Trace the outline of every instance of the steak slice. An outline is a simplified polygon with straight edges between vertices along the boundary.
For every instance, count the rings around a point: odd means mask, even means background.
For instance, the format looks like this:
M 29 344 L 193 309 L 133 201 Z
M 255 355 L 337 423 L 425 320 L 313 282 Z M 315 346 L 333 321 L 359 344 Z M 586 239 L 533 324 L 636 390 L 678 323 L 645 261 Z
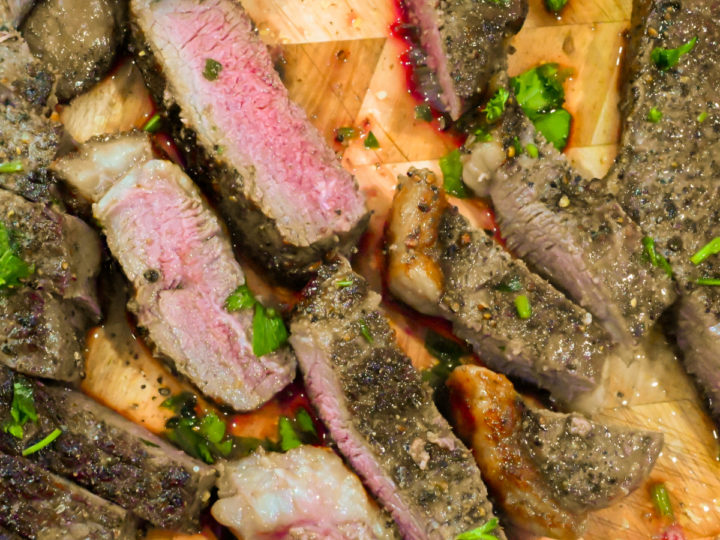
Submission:
M 17 32 L 7 32 L 0 43 L 0 84 L 12 89 L 19 96 L 39 111 L 43 110 L 48 106 L 53 104 L 50 99 L 53 94 L 53 87 L 55 80 L 54 74 L 40 63 L 31 53 L 26 43 Z M 0 0 L 0 12 L 2 9 L 2 1 Z
M 136 0 L 131 3 L 133 29 L 140 48 L 137 58 L 157 102 L 163 104 L 168 111 L 194 179 L 205 187 L 238 241 L 245 245 L 278 279 L 297 282 L 307 275 L 327 251 L 334 249 L 349 252 L 368 222 L 364 201 L 352 176 L 342 168 L 337 158 L 298 106 L 289 100 L 288 94 L 273 66 L 269 53 L 252 28 L 252 23 L 239 4 L 231 0 Z
M 136 295 L 128 307 L 137 314 L 138 324 L 146 329 L 157 350 L 172 360 L 179 371 L 188 377 L 203 393 L 238 410 L 249 410 L 260 406 L 294 379 L 296 360 L 287 346 L 258 358 L 253 351 L 253 310 L 250 306 L 230 314 L 225 307 L 226 300 L 245 280 L 242 270 L 234 257 L 231 245 L 218 219 L 202 198 L 197 188 L 178 166 L 166 161 L 151 160 L 133 168 L 126 176 L 114 184 L 93 207 L 94 215 L 103 227 L 110 249 L 135 287 Z
M 643 232 L 627 215 L 613 197 L 605 193 L 600 180 L 588 180 L 571 167 L 564 155 L 559 152 L 538 133 L 518 106 L 508 108 L 503 123 L 504 139 L 509 142 L 516 135 L 522 147 L 532 143 L 539 149 L 537 158 L 522 153 L 508 159 L 493 173 L 489 192 L 503 236 L 506 240 L 508 249 L 526 261 L 530 267 L 569 295 L 573 300 L 592 313 L 617 342 L 630 345 L 647 332 L 658 318 L 675 300 L 674 285 L 662 268 L 653 266 L 644 254 Z
M 678 311 L 678 341 L 684 352 L 684 363 L 690 373 L 696 375 L 699 383 L 711 401 L 716 421 L 720 420 L 720 288 L 697 284 L 699 278 L 720 278 L 720 257 L 715 255 L 696 265 L 691 262 L 691 257 L 710 241 L 720 236 L 720 114 L 715 104 L 720 83 L 720 65 L 717 61 L 717 44 L 720 39 L 720 4 L 706 0 L 687 0 L 680 3 L 651 0 L 635 3 L 620 115 L 624 121 L 618 158 L 608 177 L 608 185 L 628 213 L 656 243 L 656 249 L 671 265 L 682 296 Z M 676 48 L 688 43 L 697 36 L 697 42 L 692 50 L 680 56 L 675 66 L 660 70 L 651 57 L 654 48 Z M 648 113 L 654 107 L 663 114 L 657 123 L 647 121 Z
M 176 449 L 161 439 L 79 392 L 26 379 L 32 387 L 38 422 L 25 424 L 23 439 L 18 439 L 7 433 L 0 433 L 0 452 L 11 455 L 20 455 L 22 450 L 56 428 L 63 432 L 53 443 L 27 457 L 44 468 L 74 481 L 98 495 L 114 502 L 158 527 L 191 530 L 197 529 L 200 512 L 209 499 L 209 492 L 215 481 L 214 469 Z M 13 384 L 19 377 L 6 368 L 0 368 L 0 418 L 9 419 L 13 392 Z
M 359 275 L 353 273 L 347 261 L 341 259 L 331 265 L 321 267 L 316 279 L 308 286 L 292 320 L 290 341 L 298 356 L 308 394 L 342 454 L 361 477 L 368 488 L 393 516 L 404 538 L 419 539 L 447 539 L 486 523 L 493 515 L 480 474 L 469 452 L 455 436 L 434 405 L 430 392 L 396 342 L 395 336 L 379 306 L 380 298 Z M 498 538 L 505 538 L 501 531 L 497 531 Z
M 510 38 L 520 30 L 528 10 L 527 0 L 489 1 L 463 0 L 405 0 L 401 3 L 407 11 L 409 21 L 416 29 L 421 50 L 412 52 L 416 70 L 428 71 L 427 79 L 421 88 L 433 104 L 449 114 L 455 120 L 473 103 L 474 99 L 482 95 L 491 79 L 498 74 L 505 72 L 507 51 Z M 433 88 L 439 88 L 439 96 L 434 96 L 434 92 Z
M 0 536 L 3 527 L 23 537 L 47 540 L 63 539 L 74 540 L 128 540 L 136 537 L 136 523 L 130 514 L 121 508 L 94 495 L 64 479 L 49 473 L 27 459 L 0 453 Z
M 7 25 L 9 27 L 17 27 L 33 6 L 35 0 L 0 0 L 0 27 Z
M 401 177 L 393 203 L 388 231 L 390 242 L 388 246 L 390 289 L 407 303 L 428 313 L 437 314 L 451 321 L 456 334 L 470 343 L 478 354 L 491 368 L 522 379 L 549 390 L 562 401 L 569 401 L 579 394 L 595 389 L 599 384 L 604 363 L 612 344 L 600 326 L 593 322 L 592 315 L 570 301 L 552 286 L 528 269 L 521 260 L 514 259 L 484 231 L 472 229 L 465 219 L 449 206 L 437 178 L 427 170 L 410 169 L 407 177 Z M 530 301 L 532 315 L 526 319 L 520 318 L 515 302 L 520 294 Z
M 83 92 L 102 78 L 112 66 L 116 51 L 125 36 L 127 11 L 126 2 L 119 0 L 42 0 L 31 12 L 24 21 L 21 28 L 22 33 L 34 55 L 57 74 L 57 96 L 63 102 Z
M 221 474 L 218 484 L 218 500 L 212 507 L 213 516 L 222 524 L 230 528 L 238 538 L 289 538 L 326 540 L 387 540 L 399 538 L 392 521 L 371 502 L 359 479 L 347 468 L 339 456 L 329 449 L 303 445 L 283 453 L 265 453 L 262 448 L 249 457 L 219 465 Z M 278 511 L 267 512 L 269 507 Z
M 529 407 L 505 377 L 478 366 L 464 365 L 454 370 L 447 381 L 455 424 L 462 438 L 470 443 L 483 475 L 495 499 L 515 524 L 539 536 L 550 536 L 554 538 L 576 538 L 581 535 L 588 512 L 609 506 L 635 489 L 646 479 L 662 448 L 663 434 L 597 423 L 575 413 L 563 414 Z

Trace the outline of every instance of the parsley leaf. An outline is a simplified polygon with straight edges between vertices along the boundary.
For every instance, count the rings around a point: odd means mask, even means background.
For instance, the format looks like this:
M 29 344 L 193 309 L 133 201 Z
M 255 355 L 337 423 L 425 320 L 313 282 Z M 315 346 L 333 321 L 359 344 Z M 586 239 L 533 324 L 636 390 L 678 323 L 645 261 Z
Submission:
M 365 139 L 364 144 L 365 148 L 370 149 L 377 149 L 380 147 L 378 139 L 376 137 L 372 131 L 370 131 Z
M 544 0 L 544 4 L 547 10 L 551 12 L 557 13 L 561 11 L 565 6 L 567 4 L 567 0 Z
M 569 136 L 572 119 L 571 114 L 566 110 L 561 108 L 554 111 L 536 116 L 533 122 L 537 130 L 543 134 L 543 136 L 559 150 L 561 151 L 566 147 Z
M 459 150 L 455 149 L 438 161 L 443 175 L 443 184 L 445 192 L 460 198 L 468 198 L 468 193 L 466 187 L 462 179 L 463 165 L 461 159 L 461 155 Z
M 11 418 L 3 425 L 3 431 L 10 434 L 15 437 L 21 439 L 24 434 L 23 427 L 28 421 L 37 422 L 38 418 L 34 403 L 33 389 L 30 382 L 24 378 L 18 377 L 13 384 L 13 395 L 10 413 Z
M 13 173 L 22 172 L 24 168 L 22 161 L 18 160 L 7 162 L 0 164 L 0 173 Z
M 501 118 L 505 110 L 506 103 L 510 95 L 508 90 L 504 88 L 499 88 L 493 96 L 488 102 L 482 111 L 486 113 L 486 118 L 488 123 L 493 123 Z
M 655 107 L 652 107 L 648 112 L 647 116 L 647 120 L 653 123 L 657 123 L 662 119 L 663 115 L 663 114 L 660 110 Z
M 0 288 L 15 287 L 21 284 L 19 280 L 30 276 L 35 270 L 34 264 L 29 265 L 17 256 L 9 230 L 0 221 Z
M 305 444 L 316 444 L 320 442 L 311 416 L 305 408 L 300 407 L 295 414 L 295 418 L 292 419 L 286 416 L 281 416 L 278 421 L 278 428 L 279 444 L 280 450 L 284 452 Z
M 425 337 L 425 349 L 439 361 L 432 368 L 422 371 L 422 379 L 429 384 L 436 391 L 442 388 L 451 372 L 461 364 L 461 358 L 470 354 L 466 348 L 454 341 L 447 338 L 432 330 L 428 330 Z
M 303 445 L 289 418 L 285 416 L 280 416 L 278 423 L 278 431 L 280 438 L 280 448 L 284 452 Z
M 335 129 L 335 138 L 337 142 L 342 143 L 346 142 L 357 137 L 358 133 L 354 127 L 348 126 L 343 126 Z
M 272 352 L 276 350 L 286 342 L 288 338 L 288 334 L 282 318 L 273 308 L 266 308 L 258 302 L 255 307 L 255 313 L 253 319 L 253 332 L 252 343 L 253 353 L 259 357 Z
M 203 74 L 204 78 L 209 81 L 214 81 L 218 79 L 219 75 L 223 68 L 222 64 L 217 61 L 213 59 L 207 58 L 205 64 Z
M 485 524 L 473 530 L 462 533 L 457 536 L 455 540 L 497 540 L 497 536 L 489 534 L 498 527 L 498 518 L 492 518 Z
M 24 457 L 35 453 L 44 448 L 50 444 L 59 437 L 62 433 L 61 429 L 56 428 L 50 433 L 45 437 L 36 443 L 27 448 L 22 451 L 22 456 Z
M 696 44 L 698 39 L 696 36 L 686 43 L 674 49 L 669 49 L 658 47 L 654 48 L 651 53 L 651 59 L 660 70 L 665 71 L 677 65 L 681 56 L 692 51 Z
M 253 307 L 257 301 L 254 296 L 246 284 L 243 284 L 236 289 L 225 301 L 225 307 L 227 311 L 231 312 Z

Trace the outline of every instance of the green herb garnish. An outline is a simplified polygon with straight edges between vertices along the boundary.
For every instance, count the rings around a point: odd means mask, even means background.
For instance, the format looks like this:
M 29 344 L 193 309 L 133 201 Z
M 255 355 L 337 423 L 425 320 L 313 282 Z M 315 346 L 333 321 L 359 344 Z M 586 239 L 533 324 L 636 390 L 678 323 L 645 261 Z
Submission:
M 460 198 L 467 198 L 468 194 L 467 189 L 462 179 L 463 165 L 461 159 L 461 155 L 459 150 L 455 149 L 445 156 L 439 159 L 439 163 L 443 176 L 443 184 L 445 192 Z
M 204 78 L 210 81 L 216 81 L 223 67 L 219 62 L 213 59 L 206 59 L 205 66 L 203 73 Z
M 27 448 L 22 451 L 22 456 L 27 456 L 37 452 L 50 444 L 55 440 L 62 434 L 62 430 L 56 428 L 50 433 L 45 437 L 36 443 Z
M 473 530 L 462 533 L 457 536 L 455 540 L 497 540 L 496 536 L 490 533 L 498 527 L 498 518 L 492 518 L 484 525 Z
M 318 435 L 311 417 L 306 408 L 300 407 L 295 414 L 295 418 L 291 419 L 286 416 L 281 416 L 278 421 L 279 450 L 284 452 L 305 444 L 315 444 L 319 443 Z
M 256 301 L 252 293 L 246 284 L 243 284 L 236 289 L 225 301 L 225 307 L 227 311 L 231 312 L 249 308 L 255 305 Z
M 566 145 L 569 136 L 572 117 L 568 111 L 562 108 L 565 98 L 565 94 L 562 84 L 570 74 L 570 70 L 561 70 L 557 63 L 546 63 L 531 69 L 511 79 L 511 85 L 516 95 L 519 104 L 538 130 L 559 150 L 563 150 Z
M 649 111 L 647 115 L 647 120 L 653 123 L 657 123 L 662 119 L 663 115 L 663 114 L 660 110 L 655 107 L 652 107 Z
M 691 262 L 696 265 L 700 264 L 708 258 L 713 255 L 720 253 L 720 237 L 716 237 L 709 242 L 691 257 Z
M 646 236 L 642 240 L 644 251 L 644 255 L 653 266 L 662 268 L 667 273 L 668 277 L 672 277 L 673 273 L 671 266 L 665 257 L 657 252 L 655 246 L 655 242 L 653 238 Z
M 19 280 L 28 277 L 34 272 L 35 268 L 34 264 L 29 265 L 24 261 L 18 257 L 9 230 L 0 221 L 0 288 L 13 287 L 21 285 Z
M 301 441 L 294 429 L 290 419 L 285 416 L 280 416 L 278 423 L 278 430 L 280 438 L 280 447 L 284 453 L 285 452 L 302 445 Z
M 479 127 L 474 130 L 473 134 L 474 134 L 475 138 L 475 142 L 489 142 L 494 140 L 491 134 L 487 132 L 485 128 Z
M 353 127 L 347 126 L 343 126 L 345 127 L 340 127 L 336 129 L 336 135 L 335 137 L 338 142 L 342 143 L 348 141 L 357 137 L 359 132 Z
M 532 158 L 536 158 L 539 156 L 539 152 L 537 146 L 532 143 L 528 143 L 530 144 L 526 145 L 525 150 L 530 157 Z
M 699 123 L 703 123 L 707 118 L 708 117 L 708 113 L 704 111 L 697 116 L 697 120 Z
M 515 275 L 504 281 L 495 286 L 494 289 L 501 292 L 519 292 L 522 288 L 522 283 L 519 277 Z
M 499 88 L 483 109 L 481 110 L 486 113 L 486 118 L 488 123 L 493 123 L 501 118 L 505 110 L 506 103 L 510 95 L 508 90 L 504 88 Z
M 433 367 L 422 372 L 422 378 L 426 382 L 436 391 L 444 386 L 445 382 L 453 370 L 461 364 L 461 359 L 470 354 L 463 346 L 452 340 L 446 338 L 433 330 L 427 330 L 425 338 L 425 349 L 439 361 Z
M 370 131 L 365 139 L 364 144 L 365 148 L 370 149 L 377 149 L 380 147 L 379 142 L 375 135 L 374 135 L 372 131 Z
M 651 59 L 660 70 L 665 71 L 677 65 L 681 56 L 693 50 L 697 42 L 698 37 L 693 37 L 690 41 L 674 49 L 669 49 L 658 47 L 654 48 L 651 53 Z
M 518 295 L 514 301 L 517 312 L 520 319 L 527 319 L 531 317 L 532 313 L 531 305 L 529 299 L 526 295 Z
M 432 111 L 429 105 L 425 104 L 415 106 L 415 118 L 427 122 L 431 122 L 433 119 Z
M 362 335 L 368 343 L 373 343 L 374 339 L 365 320 L 361 319 L 359 322 L 360 331 Z
M 18 160 L 14 160 L 16 161 L 11 161 L 0 164 L 0 173 L 13 173 L 22 172 L 24 167 L 22 161 Z
M 720 286 L 720 279 L 718 278 L 700 278 L 696 280 L 697 285 L 710 286 Z
M 338 280 L 335 285 L 339 288 L 345 288 L 353 285 L 353 280 L 349 279 L 345 278 L 347 279 Z
M 150 133 L 154 133 L 160 128 L 162 118 L 161 118 L 160 114 L 156 113 L 146 122 L 142 129 L 142 130 Z
M 657 511 L 661 517 L 673 517 L 673 509 L 668 490 L 663 483 L 656 483 L 651 486 L 650 491 L 653 503 Z
M 13 395 L 10 412 L 11 417 L 3 426 L 3 431 L 10 434 L 15 437 L 21 439 L 24 435 L 23 427 L 28 421 L 37 422 L 38 418 L 34 404 L 33 389 L 30 382 L 24 378 L 19 377 L 13 383 Z
M 256 356 L 262 356 L 275 351 L 287 341 L 288 333 L 282 318 L 274 309 L 265 307 L 257 301 L 247 285 L 241 285 L 226 300 L 225 305 L 226 309 L 231 312 L 254 307 L 252 344 L 253 352 Z
M 544 0 L 544 4 L 546 8 L 549 12 L 557 13 L 561 11 L 566 5 L 568 0 Z

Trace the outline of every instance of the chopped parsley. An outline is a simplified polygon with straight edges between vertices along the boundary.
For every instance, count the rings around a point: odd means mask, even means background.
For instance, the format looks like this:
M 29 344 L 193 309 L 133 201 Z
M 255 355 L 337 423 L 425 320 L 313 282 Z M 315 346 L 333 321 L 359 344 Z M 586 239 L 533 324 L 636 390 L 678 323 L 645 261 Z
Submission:
M 361 334 L 365 339 L 368 343 L 373 343 L 374 339 L 366 322 L 363 318 L 359 322 L 359 326 Z
M 715 254 L 720 253 L 720 237 L 715 237 L 692 256 L 690 260 L 693 264 L 698 265 L 705 261 L 706 259 Z
M 254 308 L 252 344 L 253 352 L 258 357 L 273 352 L 282 346 L 288 339 L 288 333 L 282 318 L 278 312 L 271 308 L 266 308 L 258 302 L 246 284 L 242 284 L 225 300 L 225 307 L 227 311 L 232 312 L 244 309 Z
M 0 173 L 13 173 L 22 172 L 24 168 L 22 161 L 18 160 L 7 162 L 0 164 Z
M 345 288 L 353 285 L 353 280 L 349 278 L 347 278 L 336 281 L 336 286 L 339 288 Z
M 504 113 L 506 104 L 510 94 L 508 90 L 504 88 L 499 88 L 483 109 L 481 110 L 486 113 L 486 118 L 488 123 L 493 123 L 500 119 Z
M 335 140 L 341 143 L 344 143 L 352 139 L 357 138 L 358 132 L 354 127 L 348 126 L 344 126 L 336 129 L 335 132 Z
M 154 133 L 159 130 L 162 120 L 162 119 L 159 113 L 156 113 L 146 122 L 142 129 L 142 130 L 150 133 Z
M 570 74 L 570 70 L 561 70 L 557 63 L 546 63 L 531 69 L 511 79 L 511 85 L 517 97 L 518 102 L 537 130 L 559 150 L 563 150 L 567 143 L 569 136 L 572 117 L 569 112 L 562 107 L 565 100 L 565 94 L 562 84 Z
M 422 372 L 422 379 L 430 385 L 435 392 L 444 387 L 445 382 L 453 370 L 461 364 L 461 359 L 470 354 L 466 348 L 454 341 L 447 338 L 432 330 L 427 330 L 424 343 L 427 351 L 439 361 L 433 367 Z
M 663 269 L 669 277 L 672 277 L 673 273 L 671 266 L 665 257 L 657 252 L 655 246 L 654 238 L 646 236 L 642 240 L 645 258 L 655 267 L 659 267 Z
M 649 111 L 647 115 L 647 120 L 653 123 L 657 123 L 662 119 L 663 115 L 663 114 L 660 110 L 655 107 L 652 107 Z
M 549 12 L 557 13 L 561 11 L 566 5 L 568 0 L 544 0 L 544 4 L 546 8 Z
M 365 139 L 364 144 L 365 148 L 370 149 L 377 149 L 380 147 L 379 142 L 375 135 L 374 135 L 372 131 L 370 131 Z
M 433 119 L 432 111 L 429 105 L 425 104 L 415 106 L 415 118 L 427 122 L 431 122 Z
M 536 158 L 539 156 L 539 152 L 537 147 L 534 143 L 529 143 L 525 148 L 526 153 L 532 158 Z
M 651 497 L 657 513 L 662 517 L 673 517 L 674 514 L 668 490 L 664 483 L 654 483 L 650 489 Z
M 56 427 L 52 432 L 36 443 L 27 448 L 22 451 L 22 456 L 24 457 L 30 455 L 39 451 L 47 446 L 57 439 L 62 433 L 62 430 Z
M 455 540 L 497 540 L 497 537 L 490 533 L 498 527 L 498 518 L 493 518 L 480 527 L 460 534 L 461 535 L 456 536 Z
M 291 419 L 286 416 L 281 416 L 278 421 L 279 450 L 284 452 L 305 444 L 316 444 L 320 441 L 312 419 L 306 408 L 300 407 L 295 414 L 295 418 Z
M 716 278 L 700 278 L 696 280 L 697 285 L 710 286 L 720 286 L 720 279 Z
M 660 70 L 665 71 L 677 65 L 682 55 L 689 53 L 694 49 L 698 39 L 697 37 L 693 37 L 690 41 L 674 49 L 669 49 L 658 47 L 654 48 L 651 53 L 651 59 L 653 62 Z
M 218 79 L 219 75 L 222 70 L 222 64 L 217 61 L 213 59 L 207 58 L 205 64 L 203 74 L 204 78 L 209 81 L 214 81 Z
M 34 272 L 35 268 L 34 264 L 29 265 L 17 256 L 16 250 L 9 230 L 0 221 L 0 289 L 8 287 L 15 287 L 21 284 L 19 280 L 28 277 Z
M 475 138 L 475 142 L 489 142 L 493 140 L 492 135 L 486 131 L 483 127 L 477 127 L 473 132 Z
M 443 175 L 443 186 L 446 193 L 453 195 L 459 198 L 468 198 L 468 191 L 462 179 L 463 165 L 461 159 L 461 155 L 459 150 L 455 149 L 439 160 L 439 164 Z
M 3 426 L 3 431 L 19 439 L 24 436 L 23 426 L 30 421 L 37 422 L 38 418 L 34 403 L 33 389 L 30 382 L 26 378 L 18 377 L 13 383 L 13 395 L 10 412 L 10 418 Z
M 707 118 L 708 117 L 708 113 L 706 111 L 702 111 L 697 117 L 697 121 L 700 123 L 703 123 Z
M 532 310 L 531 305 L 529 299 L 526 295 L 518 295 L 514 301 L 517 313 L 519 318 L 524 320 L 530 318 L 532 314 Z

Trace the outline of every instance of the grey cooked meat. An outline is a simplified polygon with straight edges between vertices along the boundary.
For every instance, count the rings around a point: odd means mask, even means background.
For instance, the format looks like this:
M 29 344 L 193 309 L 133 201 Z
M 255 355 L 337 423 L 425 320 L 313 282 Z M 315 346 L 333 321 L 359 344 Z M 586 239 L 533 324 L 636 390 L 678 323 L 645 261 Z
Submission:
M 353 273 L 347 261 L 341 259 L 331 265 L 321 267 L 317 278 L 306 289 L 291 323 L 291 342 L 297 354 L 308 393 L 339 449 L 369 489 L 394 518 L 404 539 L 447 539 L 483 524 L 494 516 L 480 474 L 469 452 L 455 436 L 434 405 L 430 392 L 409 360 L 398 347 L 395 336 L 379 306 L 380 298 L 359 275 Z M 499 530 L 497 538 L 505 538 Z
M 671 264 L 682 297 L 678 309 L 678 340 L 684 351 L 684 362 L 688 371 L 694 374 L 712 402 L 716 420 L 720 420 L 720 288 L 696 284 L 698 278 L 720 278 L 720 258 L 716 254 L 697 266 L 689 260 L 703 245 L 720 236 L 720 115 L 717 106 L 717 91 L 720 86 L 720 63 L 716 62 L 720 40 L 720 4 L 710 0 L 687 0 L 680 2 L 648 1 L 635 2 L 621 102 L 621 116 L 624 122 L 618 158 L 608 178 L 608 185 L 626 211 L 656 243 L 656 248 Z M 676 48 L 696 37 L 698 41 L 693 49 L 680 57 L 676 65 L 663 72 L 650 57 L 655 47 Z M 656 123 L 646 121 L 653 106 L 663 113 L 662 119 Z
M 251 22 L 239 3 L 231 0 L 134 0 L 131 4 L 131 15 L 138 62 L 157 102 L 165 107 L 188 164 L 189 173 L 207 192 L 228 224 L 235 238 L 281 281 L 302 282 L 327 252 L 336 249 L 349 253 L 367 224 L 368 218 L 363 196 L 352 176 L 342 168 L 338 159 L 298 105 L 290 101 L 287 91 L 274 69 L 268 50 L 253 30 Z
M 18 439 L 7 433 L 0 433 L 0 451 L 12 455 L 19 455 L 22 450 L 57 427 L 63 432 L 52 444 L 29 456 L 30 460 L 55 473 L 72 480 L 96 494 L 117 504 L 159 527 L 192 530 L 196 530 L 200 511 L 209 499 L 209 492 L 215 481 L 214 469 L 188 456 L 146 430 L 77 391 L 26 379 L 32 387 L 39 422 L 25 424 L 23 439 Z M 9 419 L 14 383 L 19 376 L 6 368 L 0 368 L 0 418 Z
M 10 31 L 3 35 L 2 24 L 0 24 L 0 35 L 4 38 L 0 43 L 0 84 L 12 90 L 20 97 L 30 104 L 37 110 L 42 110 L 53 104 L 52 100 L 55 77 L 51 70 L 42 65 L 40 61 L 33 56 L 26 43 L 18 32 Z
M 17 27 L 33 6 L 35 0 L 0 0 L 0 27 L 7 25 L 9 28 Z
M 111 67 L 116 51 L 123 39 L 126 27 L 126 2 L 119 0 L 40 0 L 22 24 L 21 31 L 34 55 L 57 74 L 57 96 L 61 101 L 65 101 L 86 90 L 100 79 Z
M 21 537 L 48 540 L 128 540 L 135 538 L 136 528 L 135 521 L 127 511 L 94 495 L 64 479 L 47 472 L 26 458 L 11 456 L 0 453 L 0 538 L 4 527 Z
M 608 506 L 637 488 L 647 477 L 662 447 L 663 434 L 614 426 L 607 426 L 590 420 L 578 414 L 561 414 L 542 409 L 531 408 L 516 392 L 505 377 L 478 366 L 465 365 L 454 370 L 448 379 L 455 427 L 463 438 L 470 443 L 483 475 L 495 499 L 515 525 L 538 535 L 556 538 L 575 538 L 581 535 L 589 512 Z
M 427 170 L 410 169 L 407 177 L 400 177 L 388 226 L 389 282 L 391 290 L 412 306 L 450 320 L 457 335 L 467 340 L 491 367 L 504 373 L 519 377 L 549 390 L 559 399 L 568 400 L 581 393 L 592 390 L 599 384 L 603 365 L 611 344 L 609 338 L 586 311 L 571 302 L 541 278 L 529 271 L 523 262 L 513 258 L 485 232 L 472 229 L 464 218 L 449 206 L 437 178 Z M 520 319 L 515 304 L 516 297 L 522 294 L 528 296 L 533 314 L 528 320 Z
M 643 232 L 627 215 L 613 197 L 604 192 L 601 180 L 589 180 L 572 168 L 565 157 L 535 131 L 528 118 L 516 107 L 509 107 L 504 117 L 502 130 L 508 143 L 516 135 L 523 146 L 532 143 L 539 148 L 539 156 L 534 158 L 525 153 L 507 159 L 493 175 L 489 191 L 500 227 L 509 249 L 527 262 L 532 269 L 566 292 L 573 300 L 592 313 L 618 343 L 631 344 L 647 332 L 662 313 L 675 299 L 675 290 L 671 280 L 662 268 L 653 266 L 644 255 Z
M 406 0 L 402 3 L 407 11 L 410 24 L 414 27 L 420 47 L 410 52 L 420 89 L 433 104 L 450 114 L 456 120 L 473 102 L 474 98 L 482 95 L 491 79 L 505 70 L 508 41 L 521 27 L 528 9 L 527 0 L 511 0 L 504 2 L 465 0 Z

